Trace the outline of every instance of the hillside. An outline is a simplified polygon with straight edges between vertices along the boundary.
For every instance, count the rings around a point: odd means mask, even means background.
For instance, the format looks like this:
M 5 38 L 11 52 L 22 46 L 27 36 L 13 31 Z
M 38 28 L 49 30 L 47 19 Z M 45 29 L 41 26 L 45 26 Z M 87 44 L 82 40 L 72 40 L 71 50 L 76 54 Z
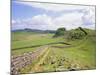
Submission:
M 54 36 L 56 32 L 54 33 L 45 33 L 30 31 L 22 31 L 12 32 L 12 52 L 13 60 L 21 59 L 19 60 L 21 61 L 15 62 L 12 63 L 17 63 L 21 64 L 25 63 L 24 68 L 20 68 L 20 66 L 15 67 L 15 68 L 19 68 L 19 72 L 22 73 L 28 73 L 45 72 L 63 71 L 71 71 L 80 70 L 95 69 L 96 67 L 96 42 L 95 38 L 96 38 L 95 30 L 85 29 L 83 27 L 83 29 L 87 34 L 87 35 L 82 31 L 78 28 L 76 29 L 68 30 L 64 30 L 64 34 L 56 37 L 52 37 Z M 25 57 L 26 61 L 22 61 L 24 57 Z M 32 57 L 33 57 L 32 60 L 28 58 Z M 33 56 L 36 55 L 36 57 Z M 27 56 L 26 58 L 25 55 Z M 27 59 L 29 60 L 28 62 Z M 71 38 L 68 38 L 69 37 Z M 36 59 L 33 59 L 34 58 Z

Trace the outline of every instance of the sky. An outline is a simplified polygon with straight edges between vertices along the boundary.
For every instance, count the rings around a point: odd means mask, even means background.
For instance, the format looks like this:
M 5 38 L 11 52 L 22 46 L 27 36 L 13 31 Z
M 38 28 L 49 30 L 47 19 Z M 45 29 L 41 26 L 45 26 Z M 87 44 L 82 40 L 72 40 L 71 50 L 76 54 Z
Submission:
M 28 28 L 32 29 L 47 30 L 55 30 L 61 27 L 65 27 L 67 30 L 74 29 L 78 27 L 88 28 L 91 29 L 95 29 L 95 6 L 89 6 L 77 5 L 61 4 L 56 4 L 46 3 L 32 2 L 16 1 L 12 1 L 12 22 L 11 20 L 12 26 L 12 30 L 23 29 Z

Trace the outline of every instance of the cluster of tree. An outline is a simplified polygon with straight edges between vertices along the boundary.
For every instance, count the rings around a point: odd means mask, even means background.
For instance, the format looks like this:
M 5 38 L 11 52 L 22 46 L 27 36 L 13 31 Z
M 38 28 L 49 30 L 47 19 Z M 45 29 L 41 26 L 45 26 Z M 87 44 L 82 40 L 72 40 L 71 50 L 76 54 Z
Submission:
M 78 39 L 82 39 L 85 35 L 83 32 L 79 32 L 75 31 L 76 32 L 70 31 L 69 32 L 65 32 L 67 33 L 63 36 L 67 39 L 70 40 Z
M 66 33 L 64 36 L 65 38 L 69 40 L 80 39 L 84 38 L 87 34 L 87 33 L 83 28 L 79 27 L 79 28 L 68 31 Z
M 81 39 L 87 35 L 87 33 L 83 28 L 79 27 L 79 28 L 67 31 L 66 30 L 65 28 L 58 28 L 54 36 L 53 37 L 65 36 L 64 37 L 65 39 L 72 40 L 77 39 Z

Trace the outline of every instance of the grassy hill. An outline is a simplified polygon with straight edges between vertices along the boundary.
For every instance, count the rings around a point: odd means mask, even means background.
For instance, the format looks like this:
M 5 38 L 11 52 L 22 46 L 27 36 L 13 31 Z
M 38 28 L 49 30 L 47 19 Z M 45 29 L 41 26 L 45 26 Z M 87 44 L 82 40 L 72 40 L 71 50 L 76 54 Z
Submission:
M 53 35 L 54 37 L 55 33 L 38 33 L 31 31 L 32 32 L 26 31 L 12 32 L 12 51 L 11 51 L 13 56 L 16 56 L 33 51 L 34 51 L 39 48 L 46 45 L 48 48 L 44 54 L 38 59 L 32 61 L 36 61 L 34 62 L 30 65 L 20 70 L 21 73 L 28 73 L 41 72 L 58 71 L 81 70 L 91 69 L 95 69 L 96 67 L 96 42 L 95 38 L 96 38 L 95 30 L 85 29 L 84 29 L 87 33 L 87 35 L 86 35 L 81 31 L 78 29 L 72 29 L 74 30 L 66 31 L 63 36 L 61 36 L 53 38 Z M 70 45 L 63 44 L 60 42 L 67 43 Z M 76 36 L 83 37 L 77 39 Z M 70 40 L 66 37 L 68 36 L 71 38 Z M 37 46 L 37 47 L 29 47 L 31 46 Z M 21 49 L 15 49 L 17 48 L 23 48 Z M 24 48 L 24 47 L 28 47 L 29 48 Z M 36 45 L 40 45 L 42 46 L 38 46 Z M 71 33 L 71 35 L 68 34 Z M 51 44 L 54 43 L 56 44 Z M 36 68 L 37 66 L 37 70 Z

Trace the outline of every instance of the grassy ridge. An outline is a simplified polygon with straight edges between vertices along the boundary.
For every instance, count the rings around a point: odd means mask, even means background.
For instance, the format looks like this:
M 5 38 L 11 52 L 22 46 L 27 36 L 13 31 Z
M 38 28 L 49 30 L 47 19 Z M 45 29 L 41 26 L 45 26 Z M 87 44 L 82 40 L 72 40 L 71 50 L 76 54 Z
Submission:
M 42 55 L 40 59 L 45 58 L 41 61 L 39 61 L 40 62 L 41 62 L 40 66 L 39 63 L 38 65 L 41 70 L 42 71 L 38 70 L 34 71 L 34 65 L 36 65 L 36 63 L 34 63 L 22 70 L 22 73 L 26 73 L 26 72 L 28 73 L 30 68 L 31 73 L 32 72 L 39 72 L 56 71 L 60 71 L 69 70 L 76 69 L 74 70 L 89 69 L 95 69 L 96 67 L 96 47 L 95 32 L 94 30 L 90 30 L 86 29 L 86 30 L 88 33 L 88 35 L 82 39 L 70 40 L 65 39 L 62 35 L 62 37 L 54 38 L 51 37 L 55 34 L 47 33 L 49 34 L 43 34 L 37 33 L 39 34 L 32 32 L 12 32 L 12 49 L 22 47 L 33 45 L 42 45 L 55 42 L 64 42 L 72 44 L 70 45 L 72 46 L 68 46 L 63 44 L 51 44 L 49 45 L 49 49 L 43 56 Z M 35 47 L 37 48 L 31 48 L 16 50 L 12 50 L 12 55 L 20 55 L 27 52 L 34 51 L 39 47 Z M 38 63 L 38 58 L 37 60 L 34 61 L 37 61 Z
M 95 58 L 96 55 L 95 50 L 95 44 L 92 40 L 91 42 L 91 39 L 87 38 L 83 43 L 77 46 L 70 47 L 66 48 L 60 48 L 50 47 L 51 49 L 49 54 L 47 58 L 45 59 L 44 64 L 42 67 L 43 67 L 43 71 L 45 72 L 50 71 L 59 71 L 70 70 L 74 68 L 77 70 L 86 69 L 95 69 L 96 64 L 95 60 L 96 56 Z M 62 46 L 61 44 L 60 46 Z

